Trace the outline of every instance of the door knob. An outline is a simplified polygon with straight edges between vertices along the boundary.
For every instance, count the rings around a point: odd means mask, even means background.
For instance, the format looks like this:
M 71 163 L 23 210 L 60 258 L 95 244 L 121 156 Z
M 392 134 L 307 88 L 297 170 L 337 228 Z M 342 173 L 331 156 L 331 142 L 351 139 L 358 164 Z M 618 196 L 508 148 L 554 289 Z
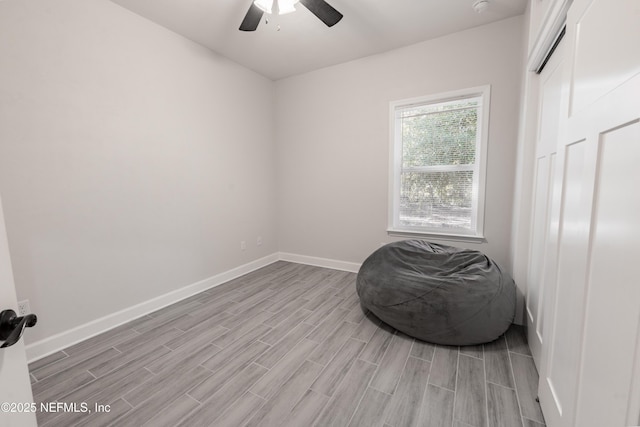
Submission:
M 18 317 L 13 309 L 9 309 L 0 312 L 0 340 L 6 341 L 0 346 L 0 348 L 10 347 L 15 344 L 20 338 L 27 327 L 33 327 L 37 322 L 37 316 L 34 314 L 29 314 L 24 316 Z

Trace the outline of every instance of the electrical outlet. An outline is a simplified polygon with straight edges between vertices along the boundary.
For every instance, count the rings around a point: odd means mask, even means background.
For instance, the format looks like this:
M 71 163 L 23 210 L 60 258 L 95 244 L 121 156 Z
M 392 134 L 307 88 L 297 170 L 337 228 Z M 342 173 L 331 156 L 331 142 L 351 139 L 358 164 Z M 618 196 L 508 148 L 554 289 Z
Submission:
M 241 241 L 240 244 L 240 249 L 243 251 L 247 250 L 246 249 L 246 243 L 245 241 Z
M 30 309 L 29 300 L 24 300 L 19 302 L 18 303 L 18 316 L 25 316 L 26 314 L 30 314 L 31 310 Z
M 262 242 L 262 238 L 263 237 L 259 236 L 258 235 L 257 240 L 256 242 L 257 246 L 261 246 L 263 241 Z

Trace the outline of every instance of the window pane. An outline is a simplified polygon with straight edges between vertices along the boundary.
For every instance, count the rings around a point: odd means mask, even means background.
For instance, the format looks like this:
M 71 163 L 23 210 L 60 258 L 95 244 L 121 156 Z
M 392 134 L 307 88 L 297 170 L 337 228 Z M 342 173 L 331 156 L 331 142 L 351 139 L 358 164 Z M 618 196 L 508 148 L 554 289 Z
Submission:
M 401 178 L 399 221 L 401 226 L 471 230 L 472 204 L 473 171 L 456 171 L 454 172 L 432 172 L 422 173 L 410 172 L 402 173 Z
M 477 107 L 468 108 L 445 110 L 440 112 L 418 113 L 411 115 L 402 114 L 401 124 L 402 128 L 402 145 L 403 167 L 475 164 L 477 123 L 478 113 Z M 469 104 L 465 99 L 462 104 Z

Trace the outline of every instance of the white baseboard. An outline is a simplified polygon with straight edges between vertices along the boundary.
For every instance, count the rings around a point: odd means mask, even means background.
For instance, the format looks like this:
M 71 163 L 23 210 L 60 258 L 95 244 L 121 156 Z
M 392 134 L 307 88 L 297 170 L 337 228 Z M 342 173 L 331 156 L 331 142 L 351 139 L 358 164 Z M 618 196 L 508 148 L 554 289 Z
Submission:
M 95 320 L 72 329 L 30 344 L 26 346 L 27 359 L 29 363 L 37 360 L 125 323 L 206 290 L 268 265 L 281 259 L 278 252 L 221 273 L 195 283 L 170 292 Z
M 310 265 L 357 273 L 359 271 L 361 264 L 357 263 L 324 258 L 279 252 L 279 260 Z

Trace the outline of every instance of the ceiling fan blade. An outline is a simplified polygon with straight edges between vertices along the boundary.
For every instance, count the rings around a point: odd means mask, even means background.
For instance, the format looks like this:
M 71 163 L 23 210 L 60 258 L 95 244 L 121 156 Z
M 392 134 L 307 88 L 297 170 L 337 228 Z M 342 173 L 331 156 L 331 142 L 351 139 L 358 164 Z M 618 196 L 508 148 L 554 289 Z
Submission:
M 324 23 L 330 27 L 336 24 L 342 19 L 343 15 L 330 5 L 323 0 L 300 0 L 300 3 L 304 5 L 304 6 Z
M 250 7 L 238 30 L 245 31 L 255 31 L 259 24 L 264 12 L 259 8 L 252 2 Z

